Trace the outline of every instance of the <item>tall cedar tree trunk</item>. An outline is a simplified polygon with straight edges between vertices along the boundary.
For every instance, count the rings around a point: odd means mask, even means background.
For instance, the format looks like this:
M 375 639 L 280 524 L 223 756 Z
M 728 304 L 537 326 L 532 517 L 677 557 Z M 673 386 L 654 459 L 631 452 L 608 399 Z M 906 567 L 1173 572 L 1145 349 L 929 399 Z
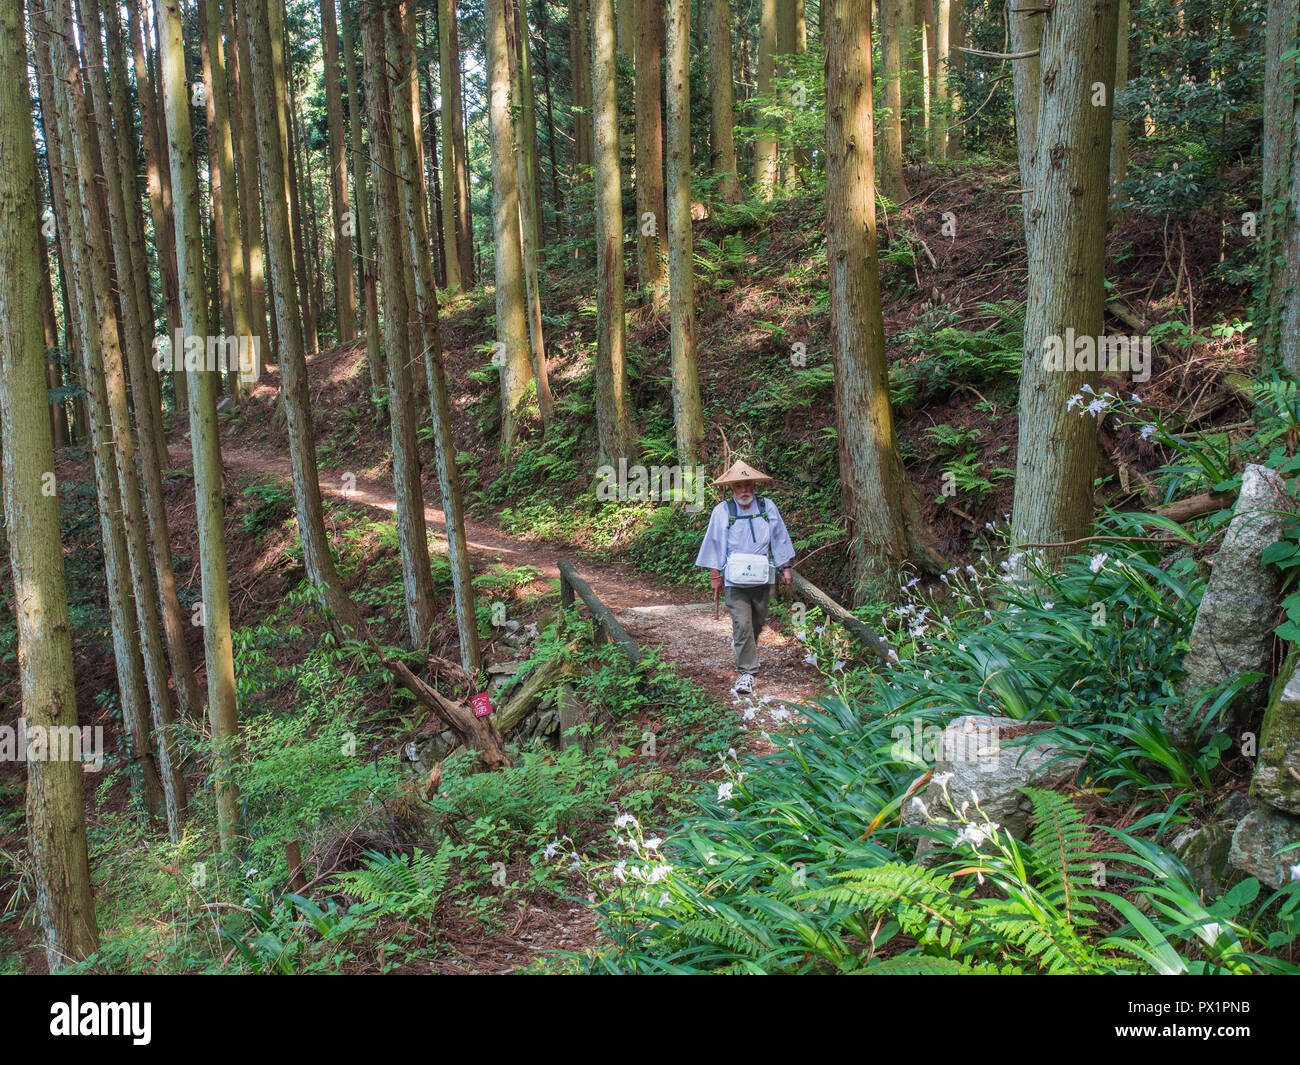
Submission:
M 690 91 L 689 28 L 690 0 L 668 0 L 666 18 L 667 98 L 667 209 L 669 256 L 669 294 L 674 416 L 678 461 L 685 470 L 703 459 L 704 429 L 698 377 L 694 299 L 694 275 L 691 197 Z
M 531 359 L 539 411 L 544 428 L 550 424 L 552 402 L 546 358 L 537 263 L 537 235 L 540 229 L 536 177 L 536 154 L 529 146 L 535 139 L 535 126 L 529 129 L 529 119 L 534 110 L 527 102 L 531 94 L 530 79 L 525 79 L 522 55 L 524 48 L 514 0 L 506 0 L 506 19 L 512 110 L 515 116 L 516 159 L 522 254 L 524 265 L 528 329 Z
M 416 306 L 408 309 L 419 321 L 423 362 L 430 402 L 439 487 L 442 500 L 463 667 L 470 678 L 477 678 L 481 666 L 472 583 L 450 410 L 450 398 L 444 363 L 439 314 L 426 216 L 424 212 L 415 137 L 409 114 L 400 108 L 394 113 L 397 136 L 395 151 L 401 219 L 397 228 L 406 234 L 410 256 L 414 264 Z M 381 228 L 384 233 L 383 183 L 377 181 Z M 395 20 L 389 27 L 394 34 L 401 24 Z M 390 18 L 397 20 L 399 9 L 393 9 Z M 380 128 L 372 124 L 372 132 Z
M 909 197 L 903 170 L 903 97 L 901 80 L 903 76 L 903 51 L 905 40 L 903 13 L 907 0 L 879 0 L 880 20 L 879 30 L 882 64 L 883 99 L 887 114 L 879 137 L 881 161 L 880 182 L 884 195 L 895 203 L 901 203 Z
M 396 492 L 396 510 L 408 632 L 413 648 L 425 647 L 436 617 L 421 486 L 417 429 L 418 416 L 411 373 L 420 353 L 412 349 L 412 329 L 416 344 L 423 345 L 419 308 L 408 299 L 407 280 L 409 254 L 403 242 L 400 194 L 396 177 L 397 131 L 404 127 L 410 137 L 408 49 L 399 42 L 406 16 L 404 3 L 391 8 L 387 38 L 393 46 L 387 52 L 383 9 L 376 4 L 367 9 L 362 25 L 363 53 L 367 91 L 372 185 L 377 226 L 377 247 L 383 298 L 393 472 Z M 412 229 L 423 228 L 424 212 L 418 191 L 413 191 Z M 413 157 L 409 176 L 419 190 L 419 166 Z M 398 80 L 391 84 L 387 74 L 386 54 Z M 413 156 L 417 150 L 413 143 L 406 146 Z
M 636 26 L 638 19 L 636 8 L 638 0 L 618 0 L 616 16 L 617 53 L 630 63 L 634 63 L 637 44 Z M 591 15 L 594 28 L 595 14 L 593 8 Z
M 849 527 L 854 599 L 872 595 L 888 597 L 896 592 L 896 575 L 904 562 L 929 555 L 917 503 L 899 453 L 890 405 L 876 240 L 874 179 L 870 7 L 855 0 L 824 0 L 826 100 L 827 249 L 839 464 L 844 510 Z
M 537 130 L 535 86 L 532 71 L 532 41 L 525 0 L 511 0 L 510 8 L 517 50 L 518 65 L 520 141 L 521 157 L 527 157 L 526 171 L 531 177 L 535 246 L 538 251 L 545 247 L 544 204 L 542 192 Z
M 950 7 L 949 44 L 950 60 L 950 75 L 946 86 L 949 97 L 949 107 L 952 117 L 962 112 L 962 99 L 958 77 L 964 69 L 965 54 L 960 50 L 966 46 L 966 37 L 964 7 L 965 0 L 948 0 Z M 950 162 L 962 159 L 962 125 L 953 125 L 951 120 L 948 131 L 947 157 Z
M 52 391 L 64 387 L 60 341 L 54 304 L 50 262 L 46 243 L 43 235 L 38 244 L 40 251 L 41 310 L 46 356 L 47 387 Z M 54 399 L 49 402 L 51 430 L 53 446 L 57 449 L 69 445 L 69 425 L 66 403 L 64 399 Z M 38 172 L 36 176 L 38 196 L 42 183 Z
M 1011 61 L 1015 118 L 1017 157 L 1021 190 L 1032 190 L 1034 183 L 1033 167 L 1036 153 L 1041 75 L 1041 56 L 1035 54 Z M 1010 26 L 1010 46 L 1012 54 L 1038 53 L 1042 40 L 1045 15 L 1014 0 L 1008 0 L 1007 18 Z M 1029 236 L 1028 219 L 1031 191 L 1022 194 L 1027 241 Z
M 934 47 L 932 61 L 932 115 L 930 131 L 930 149 L 933 158 L 941 161 L 948 158 L 949 97 L 948 80 L 950 53 L 951 0 L 933 0 L 934 16 Z
M 571 73 L 571 102 L 574 144 L 573 161 L 576 171 L 593 166 L 593 124 L 591 92 L 592 83 L 590 65 L 590 35 L 588 22 L 589 0 L 570 0 L 569 14 Z M 588 232 L 586 225 L 580 225 L 578 232 Z
M 239 800 L 232 767 L 237 741 L 238 721 L 233 660 L 219 432 L 215 407 L 221 383 L 217 373 L 201 368 L 188 370 L 191 399 L 190 419 L 203 598 L 203 623 L 211 731 L 215 762 L 213 774 L 220 843 L 226 851 L 236 847 L 239 836 Z M 188 105 L 180 0 L 161 0 L 159 5 L 160 71 L 172 172 L 176 181 L 177 249 L 185 335 L 206 338 L 208 333 L 203 292 L 203 256 L 193 141 Z
M 454 163 L 444 163 L 445 172 L 453 176 L 457 198 L 455 203 L 456 241 L 461 281 L 466 288 L 472 286 L 476 280 L 470 198 L 461 83 L 461 66 L 455 0 L 439 0 L 440 70 L 441 92 L 446 120 L 450 122 L 450 130 L 444 124 L 444 157 L 447 150 L 446 143 L 449 137 L 454 151 Z
M 83 297 L 81 256 L 85 248 L 84 227 L 77 199 L 81 195 L 75 183 L 67 183 L 77 168 L 67 123 L 65 59 L 54 48 L 55 38 L 49 31 L 44 9 L 37 4 L 30 10 L 45 142 L 53 160 L 50 172 L 62 261 L 67 265 L 61 280 L 65 298 L 65 320 L 86 394 L 80 408 L 85 411 L 86 424 L 80 436 L 91 447 L 117 680 L 130 756 L 138 770 L 131 781 L 150 816 L 162 807 L 162 788 L 151 746 L 148 703 L 139 636 L 131 601 L 132 593 L 119 486 L 110 458 L 111 430 L 105 405 L 97 402 L 101 393 L 85 370 L 91 358 L 87 350 L 95 330 L 90 300 Z
M 757 93 L 760 97 L 771 96 L 776 68 L 775 57 L 778 46 L 778 0 L 760 0 Z M 758 198 L 769 201 L 774 194 L 777 175 L 778 145 L 774 133 L 765 127 L 767 121 L 763 116 L 755 115 L 753 121 L 765 128 L 755 137 L 754 154 L 754 182 Z
M 731 0 L 709 0 L 709 61 L 711 100 L 710 125 L 711 166 L 714 174 L 720 177 L 719 196 L 726 203 L 738 203 L 740 194 L 734 136 L 735 116 L 731 32 Z
M 1022 545 L 1058 544 L 1085 535 L 1095 513 L 1093 481 L 1097 463 L 1097 420 L 1066 407 L 1070 396 L 1098 379 L 1094 372 L 1045 367 L 1049 337 L 1060 343 L 1070 329 L 1076 337 L 1100 339 L 1103 325 L 1106 214 L 1118 0 L 1068 0 L 1043 17 L 1039 111 L 1027 215 L 1029 283 L 1019 408 L 1019 441 L 1012 520 L 1013 540 Z M 1049 562 L 1068 553 L 1068 547 L 1034 547 Z M 1106 88 L 1104 106 L 1093 105 L 1093 86 L 1101 82 Z
M 562 238 L 565 231 L 563 220 L 564 205 L 558 177 L 556 134 L 554 115 L 554 102 L 549 39 L 548 3 L 544 0 L 539 5 L 539 34 L 541 49 L 543 88 L 546 96 L 547 137 L 552 189 L 552 214 L 557 238 Z
M 202 712 L 202 693 L 194 674 L 185 637 L 170 544 L 170 533 L 162 480 L 166 436 L 148 384 L 154 377 L 154 367 L 147 353 L 153 326 L 152 302 L 148 299 L 146 279 L 143 302 L 137 297 L 135 318 L 129 301 L 122 302 L 128 374 L 134 390 L 144 510 L 153 547 L 152 558 L 171 673 L 183 717 L 192 718 Z M 114 242 L 119 277 L 145 263 L 142 238 L 137 241 L 134 230 L 140 224 L 132 155 L 129 170 L 117 168 L 122 180 L 114 182 L 114 160 L 105 159 L 106 187 L 111 216 L 119 212 L 113 222 Z M 103 84 L 97 26 L 88 29 L 86 40 L 97 123 L 107 130 L 109 119 L 106 100 L 101 107 Z M 114 116 L 115 124 L 128 125 L 125 85 L 112 95 L 118 100 Z M 110 25 L 108 37 L 110 49 L 120 51 L 120 36 Z M 108 3 L 104 6 L 111 20 L 117 19 L 117 9 Z M 117 132 L 117 142 L 126 139 L 124 131 Z M 126 411 L 118 412 L 118 420 L 124 422 Z M 125 439 L 129 450 L 130 440 L 127 432 Z
M 443 235 L 446 287 L 451 293 L 462 289 L 462 262 L 457 239 L 457 201 L 459 197 L 458 165 L 463 166 L 463 148 L 459 117 L 458 88 L 458 63 L 453 67 L 451 43 L 451 33 L 455 25 L 455 0 L 438 0 L 439 78 L 439 91 L 442 102 L 441 115 L 442 161 L 443 179 L 441 183 Z
M 923 156 L 925 152 L 925 132 L 928 121 L 925 102 L 926 90 L 926 79 L 923 0 L 903 0 L 903 63 L 905 72 L 904 93 L 905 131 L 905 152 L 910 151 L 915 156 Z
M 665 29 L 663 0 L 640 0 L 636 10 L 637 33 L 635 83 L 636 115 L 635 158 L 637 218 L 637 266 L 640 285 L 650 296 L 656 306 L 665 301 L 666 259 L 663 235 L 666 223 L 663 175 L 663 116 L 661 102 L 662 72 L 661 68 Z
M 407 1 L 400 0 L 397 4 L 387 6 L 388 15 L 398 18 L 380 34 L 387 60 L 385 89 L 390 102 L 387 120 L 389 142 L 385 147 L 390 166 L 397 162 L 397 136 L 400 129 L 414 130 L 415 175 L 422 204 L 425 195 L 423 144 L 421 133 L 418 75 L 414 61 L 415 34 Z M 407 240 L 399 239 L 396 246 L 401 257 L 406 298 L 409 360 L 406 375 L 414 411 L 418 411 L 425 401 L 425 379 L 421 370 L 424 339 L 418 312 L 415 267 Z M 379 199 L 380 184 L 375 182 L 377 223 L 381 223 L 385 206 Z M 419 215 L 423 239 L 427 241 L 428 226 L 426 213 L 421 208 Z M 401 200 L 395 197 L 390 208 L 399 219 L 402 213 Z M 418 472 L 418 444 L 414 462 Z M 380 246 L 382 280 L 382 256 L 385 250 Z
M 386 374 L 380 343 L 374 253 L 372 244 L 370 198 L 365 179 L 367 166 L 362 133 L 363 92 L 358 73 L 355 42 L 355 16 L 345 7 L 343 13 L 343 49 L 349 101 L 351 145 L 355 196 L 358 209 L 357 221 L 360 237 L 360 268 L 366 324 L 366 349 L 372 396 L 377 398 L 384 393 Z
M 56 33 L 54 39 L 55 71 L 72 71 L 65 94 L 70 142 L 77 169 L 84 240 L 81 251 L 78 284 L 87 321 L 94 322 L 85 351 L 93 404 L 108 416 L 103 428 L 111 434 L 101 445 L 111 458 L 119 488 L 136 617 L 157 743 L 169 835 L 174 843 L 180 841 L 185 809 L 185 785 L 174 728 L 175 719 L 157 609 L 158 601 L 149 554 L 131 429 L 121 339 L 129 346 L 139 345 L 139 361 L 144 362 L 143 343 L 135 300 L 122 297 L 122 333 L 113 296 L 114 285 L 113 264 L 106 234 L 110 234 L 120 262 L 127 263 L 130 253 L 122 207 L 121 182 L 113 146 L 98 150 L 91 136 L 91 118 L 70 45 Z M 103 68 L 98 64 L 97 43 L 91 46 L 90 83 L 99 90 L 91 94 L 104 102 L 98 125 L 111 136 Z M 52 25 L 70 27 L 72 16 L 69 0 L 54 0 Z M 93 178 L 98 172 L 105 175 L 107 217 Z M 83 25 L 78 36 L 87 44 L 93 34 Z
M 1115 107 L 1112 123 L 1112 133 L 1109 175 L 1109 199 L 1112 204 L 1119 198 L 1120 188 L 1125 178 L 1128 166 L 1129 124 Z M 1119 0 L 1115 80 L 1114 93 L 1119 94 L 1128 81 L 1130 18 L 1130 0 Z
M 1297 86 L 1298 63 L 1294 53 L 1300 40 L 1300 4 L 1295 0 L 1270 0 L 1266 33 L 1263 169 L 1264 246 L 1266 263 L 1264 321 L 1259 347 L 1265 359 L 1286 369 L 1294 377 L 1300 377 L 1300 113 L 1300 90 Z
M 233 0 L 226 0 L 226 49 L 228 81 L 231 88 L 231 101 L 239 117 L 236 162 L 238 173 L 239 200 L 243 224 L 243 240 L 246 253 L 250 316 L 254 332 L 258 339 L 259 354 L 263 367 L 278 359 L 272 347 L 268 318 L 267 286 L 259 183 L 257 138 L 252 115 L 252 93 L 247 86 L 249 65 L 248 39 L 245 18 L 236 16 Z
M 65 730 L 77 727 L 75 686 L 57 496 L 44 488 L 55 467 L 48 422 L 40 295 L 34 140 L 30 107 L 22 2 L 0 8 L 0 190 L 0 322 L 0 440 L 5 526 L 13 578 L 23 719 L 30 728 Z M 82 766 L 61 747 L 55 755 L 28 761 L 26 818 L 36 900 L 50 973 L 88 956 L 99 947 L 88 854 Z
M 285 196 L 289 206 L 291 242 L 293 253 L 293 278 L 298 287 L 299 313 L 303 340 L 306 350 L 314 353 L 318 348 L 316 317 L 311 300 L 311 287 L 308 272 L 313 266 L 305 260 L 299 180 L 295 158 L 296 149 L 284 51 L 284 0 L 265 0 L 269 22 L 270 43 L 274 74 L 281 153 L 284 169 Z M 250 0 L 251 7 L 257 0 Z
M 511 112 L 509 57 L 505 7 L 506 0 L 487 0 L 485 32 L 486 40 L 493 200 L 497 338 L 494 359 L 499 369 L 502 412 L 501 443 L 503 454 L 508 457 L 518 430 L 518 421 L 533 372 L 529 344 L 525 293 L 524 264 L 520 230 L 519 175 L 515 157 L 515 135 Z
M 215 154 L 218 164 L 221 192 L 220 232 L 229 282 L 229 297 L 234 335 L 243 344 L 246 337 L 251 352 L 254 335 L 249 299 L 250 294 L 243 243 L 240 229 L 236 171 L 229 113 L 229 101 L 223 33 L 223 21 L 219 0 L 203 0 L 207 18 L 207 34 L 212 86 L 212 123 L 210 127 L 215 133 Z M 256 357 L 252 366 L 229 376 L 235 385 L 235 399 L 246 396 L 258 372 Z
M 117 151 L 119 172 L 123 175 L 122 195 L 131 254 L 130 281 L 146 343 L 150 342 L 154 327 L 154 315 L 149 286 L 148 263 L 144 241 L 140 190 L 137 182 L 138 158 L 134 125 L 134 108 L 130 105 L 125 66 L 127 51 L 122 33 L 120 7 L 104 0 L 96 0 L 100 7 L 95 10 L 97 18 L 102 8 L 106 45 L 104 49 L 108 66 L 111 109 L 114 116 L 114 143 Z M 164 435 L 158 374 L 149 366 L 139 377 L 131 370 L 132 388 L 140 380 L 143 400 L 140 410 L 148 415 L 158 439 Z
M 311 164 L 311 152 L 307 144 L 300 103 L 300 92 L 297 72 L 290 68 L 289 99 L 290 130 L 294 152 L 295 165 L 292 171 L 292 187 L 298 206 L 304 263 L 315 264 L 323 262 L 315 199 L 315 184 Z M 314 267 L 304 272 L 310 300 L 308 336 L 317 336 L 315 348 L 319 349 L 320 329 L 324 315 L 323 270 Z
M 591 33 L 592 51 L 591 55 L 595 179 L 597 319 L 596 403 L 599 463 L 611 465 L 634 454 L 634 435 L 627 387 L 622 202 L 618 134 L 615 33 L 613 0 L 593 0 Z
M 357 338 L 356 299 L 353 281 L 352 240 L 349 230 L 354 228 L 355 216 L 350 207 L 345 149 L 343 112 L 340 84 L 337 18 L 334 0 L 321 0 L 321 20 L 329 141 L 329 173 L 335 246 L 334 264 L 339 341 L 350 344 Z
M 150 79 L 144 41 L 144 19 L 139 0 L 126 0 L 128 23 L 136 88 L 136 103 L 140 111 L 150 208 L 169 342 L 181 325 L 179 305 L 179 285 L 176 273 L 175 234 L 169 209 L 170 189 L 164 186 L 162 161 L 166 153 L 160 143 L 160 122 L 154 89 Z M 176 392 L 176 412 L 184 410 L 181 392 Z

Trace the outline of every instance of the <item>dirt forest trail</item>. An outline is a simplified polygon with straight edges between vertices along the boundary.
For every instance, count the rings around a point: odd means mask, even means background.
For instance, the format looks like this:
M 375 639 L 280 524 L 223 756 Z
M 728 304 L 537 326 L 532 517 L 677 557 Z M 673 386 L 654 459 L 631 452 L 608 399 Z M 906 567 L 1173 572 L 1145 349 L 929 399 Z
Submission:
M 702 684 L 720 705 L 732 707 L 760 745 L 760 733 L 778 731 L 796 713 L 789 704 L 800 705 L 825 691 L 817 671 L 804 661 L 805 649 L 791 634 L 765 629 L 758 642 L 762 665 L 753 696 L 738 696 L 731 691 L 736 676 L 729 618 L 724 608 L 716 618 L 713 600 L 701 601 L 696 590 L 659 582 L 646 572 L 596 559 L 578 550 L 531 539 L 525 541 L 481 521 L 466 519 L 466 535 L 476 576 L 493 564 L 534 567 L 543 579 L 559 579 L 558 559 L 566 556 L 639 646 L 661 648 L 662 656 L 682 674 Z M 320 470 L 321 494 L 392 516 L 397 508 L 393 484 L 344 472 Z M 271 476 L 291 481 L 289 456 L 223 442 L 222 459 L 227 475 Z M 445 516 L 439 507 L 426 503 L 425 516 L 432 550 L 446 553 Z M 176 465 L 189 464 L 188 450 L 180 443 L 172 445 L 171 458 Z

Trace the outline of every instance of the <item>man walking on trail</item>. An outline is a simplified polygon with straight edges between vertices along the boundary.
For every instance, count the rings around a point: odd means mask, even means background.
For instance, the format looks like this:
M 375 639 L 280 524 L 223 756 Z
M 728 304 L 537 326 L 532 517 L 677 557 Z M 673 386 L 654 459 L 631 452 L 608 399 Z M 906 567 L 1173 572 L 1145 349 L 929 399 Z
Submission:
M 716 596 L 725 585 L 725 602 L 732 621 L 734 650 L 740 675 L 732 691 L 751 694 L 760 664 L 757 655 L 757 639 L 767 618 L 777 571 L 786 585 L 793 581 L 792 562 L 795 552 L 779 510 L 772 500 L 756 495 L 756 485 L 772 478 L 739 460 L 711 484 L 729 489 L 732 496 L 715 506 L 695 564 L 710 570 L 710 584 Z

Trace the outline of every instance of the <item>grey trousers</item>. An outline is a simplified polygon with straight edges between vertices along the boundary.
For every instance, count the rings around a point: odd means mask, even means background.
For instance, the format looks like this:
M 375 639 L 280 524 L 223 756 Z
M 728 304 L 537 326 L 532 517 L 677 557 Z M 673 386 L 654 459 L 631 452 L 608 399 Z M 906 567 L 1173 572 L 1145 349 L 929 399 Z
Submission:
M 736 655 L 738 669 L 743 673 L 754 673 L 758 668 L 756 641 L 768 617 L 772 588 L 772 584 L 748 587 L 725 587 L 725 602 L 732 621 L 733 631 L 733 645 Z

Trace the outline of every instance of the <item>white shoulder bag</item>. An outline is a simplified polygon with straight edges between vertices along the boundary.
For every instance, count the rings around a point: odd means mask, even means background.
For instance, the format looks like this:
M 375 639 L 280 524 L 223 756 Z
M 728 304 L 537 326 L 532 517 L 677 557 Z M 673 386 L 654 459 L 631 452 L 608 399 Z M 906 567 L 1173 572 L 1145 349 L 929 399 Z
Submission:
M 727 557 L 725 565 L 725 580 L 728 585 L 744 587 L 751 587 L 769 584 L 771 577 L 769 555 L 738 552 L 730 552 Z M 734 501 L 728 501 L 730 518 L 728 532 L 737 519 Z M 764 500 L 761 509 L 761 516 L 770 524 L 770 520 L 767 515 L 766 501 Z

